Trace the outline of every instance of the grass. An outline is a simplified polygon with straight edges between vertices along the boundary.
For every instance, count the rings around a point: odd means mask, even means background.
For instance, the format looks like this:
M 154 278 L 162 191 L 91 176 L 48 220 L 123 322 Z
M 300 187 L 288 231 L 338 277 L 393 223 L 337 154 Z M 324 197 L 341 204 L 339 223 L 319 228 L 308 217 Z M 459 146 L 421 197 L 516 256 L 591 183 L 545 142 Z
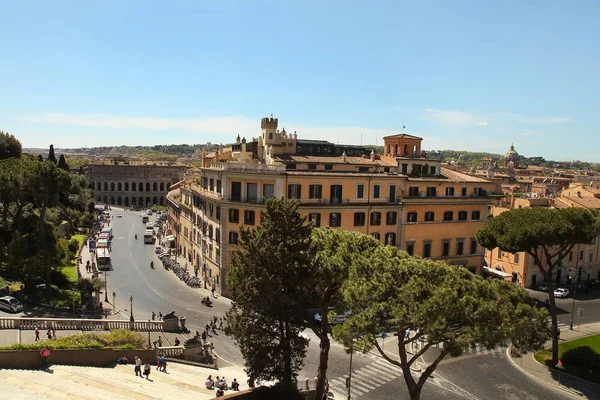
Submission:
M 20 291 L 21 282 L 15 282 L 9 281 L 5 279 L 2 277 L 0 277 L 0 288 L 5 288 L 3 287 L 9 286 L 9 290 L 12 294 L 13 293 Z
M 76 334 L 59 338 L 56 340 L 44 340 L 31 344 L 24 344 L 20 343 L 4 347 L 0 347 L 0 350 L 40 350 L 47 344 L 51 350 L 58 349 L 79 349 L 102 348 L 125 349 L 142 349 L 146 347 L 146 338 L 138 333 L 122 329 L 114 330 L 109 333 L 94 332 L 90 333 Z
M 73 259 L 69 260 L 67 265 L 63 266 L 61 270 L 62 273 L 67 279 L 71 284 L 75 284 L 78 280 L 77 269 L 77 255 Z M 71 236 L 71 240 L 73 239 L 77 240 L 80 249 L 86 237 L 87 236 L 81 234 Z
M 599 354 L 600 354 L 600 335 L 595 335 L 561 343 L 560 342 L 558 351 L 559 355 L 559 359 L 563 359 L 563 354 L 571 350 L 584 347 L 587 347 Z M 581 368 L 575 365 L 571 365 L 565 364 L 566 372 L 572 375 L 600 384 L 600 374 L 591 372 L 586 368 Z M 551 364 L 552 354 L 550 349 L 545 349 L 535 353 L 534 358 L 540 363 L 549 367 L 555 367 Z M 595 369 L 600 371 L 600 366 Z

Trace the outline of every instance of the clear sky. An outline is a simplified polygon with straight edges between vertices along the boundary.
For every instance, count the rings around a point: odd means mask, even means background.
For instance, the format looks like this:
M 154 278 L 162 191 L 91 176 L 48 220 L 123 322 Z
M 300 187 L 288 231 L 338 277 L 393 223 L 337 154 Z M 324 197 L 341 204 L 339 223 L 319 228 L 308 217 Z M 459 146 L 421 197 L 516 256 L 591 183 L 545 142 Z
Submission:
M 144 145 L 177 143 L 232 142 L 238 133 L 248 139 L 260 135 L 260 118 L 273 113 L 288 132 L 296 130 L 300 138 L 324 139 L 341 143 L 382 144 L 382 136 L 403 131 L 424 137 L 424 149 L 458 149 L 504 153 L 513 141 L 519 154 L 551 159 L 599 161 L 600 134 L 598 130 L 600 103 L 600 4 L 597 0 L 409 1 L 235 1 L 231 0 L 115 1 L 0 1 L 1 38 L 0 45 L 0 129 L 16 135 L 26 147 L 88 147 L 102 145 Z

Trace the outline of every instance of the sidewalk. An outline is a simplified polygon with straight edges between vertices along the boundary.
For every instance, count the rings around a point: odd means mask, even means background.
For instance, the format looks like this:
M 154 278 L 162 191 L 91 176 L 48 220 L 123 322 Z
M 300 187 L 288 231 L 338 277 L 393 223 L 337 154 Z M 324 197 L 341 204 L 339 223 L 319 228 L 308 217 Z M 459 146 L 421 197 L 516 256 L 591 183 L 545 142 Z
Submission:
M 600 385 L 589 382 L 570 375 L 557 369 L 551 369 L 537 362 L 534 358 L 534 353 L 528 353 L 520 357 L 515 357 L 510 354 L 510 346 L 507 350 L 507 357 L 514 367 L 518 369 L 529 377 L 538 381 L 544 385 L 551 385 L 569 394 L 574 398 L 600 399 Z M 600 323 L 582 325 L 578 328 L 573 330 L 566 330 L 561 331 L 561 342 L 568 341 L 600 333 Z M 545 348 L 551 348 L 551 342 L 547 342 Z

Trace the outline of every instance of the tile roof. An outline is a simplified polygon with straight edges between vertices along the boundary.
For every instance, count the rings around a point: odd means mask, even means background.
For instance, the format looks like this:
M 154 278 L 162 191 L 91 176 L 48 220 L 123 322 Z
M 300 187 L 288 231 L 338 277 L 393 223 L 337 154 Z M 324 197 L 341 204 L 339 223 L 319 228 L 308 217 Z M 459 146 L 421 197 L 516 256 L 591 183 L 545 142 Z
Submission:
M 400 134 L 392 135 L 384 137 L 383 139 L 394 138 L 403 138 L 412 139 L 423 140 L 423 138 L 408 134 L 402 133 Z
M 564 199 L 563 202 L 570 202 L 582 207 L 600 209 L 600 199 L 593 197 L 588 197 L 568 196 L 561 196 L 560 199 Z
M 368 157 L 348 156 L 347 155 L 345 163 L 341 156 L 313 156 L 291 155 L 280 155 L 273 157 L 277 160 L 284 162 L 304 163 L 343 164 L 374 166 L 397 167 L 396 163 L 386 161 L 379 159 L 372 160 Z
M 491 183 L 489 180 L 470 175 L 449 169 L 447 168 L 441 167 L 441 174 L 449 180 L 456 182 L 472 182 Z

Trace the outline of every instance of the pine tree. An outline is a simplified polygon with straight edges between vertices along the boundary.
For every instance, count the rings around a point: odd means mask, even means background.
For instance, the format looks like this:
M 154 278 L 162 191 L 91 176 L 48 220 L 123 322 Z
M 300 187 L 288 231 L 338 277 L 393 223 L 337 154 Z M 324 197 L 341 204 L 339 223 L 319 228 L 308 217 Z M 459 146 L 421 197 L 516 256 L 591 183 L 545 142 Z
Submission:
M 61 154 L 58 161 L 58 167 L 66 171 L 67 172 L 69 172 L 69 167 L 63 154 Z
M 38 161 L 43 162 L 44 160 L 42 155 L 40 153 L 38 156 Z
M 51 143 L 49 150 L 48 160 L 51 161 L 56 164 L 57 163 L 57 159 L 56 159 L 53 145 Z

